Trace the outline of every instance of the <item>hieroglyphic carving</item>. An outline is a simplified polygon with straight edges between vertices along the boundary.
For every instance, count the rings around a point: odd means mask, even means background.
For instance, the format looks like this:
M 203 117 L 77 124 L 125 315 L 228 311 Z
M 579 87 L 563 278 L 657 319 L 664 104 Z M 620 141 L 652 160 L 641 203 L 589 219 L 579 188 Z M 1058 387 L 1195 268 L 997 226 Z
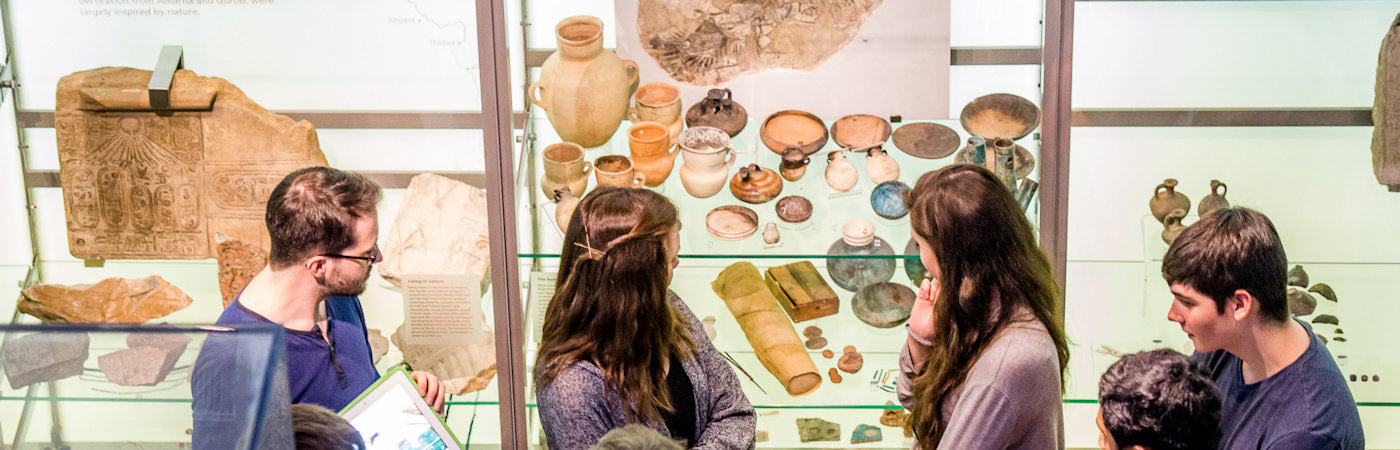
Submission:
M 647 53 L 676 80 L 694 85 L 718 85 L 744 74 L 776 69 L 810 70 L 816 68 L 852 40 L 871 13 L 882 4 L 882 0 L 773 0 L 751 1 L 716 0 L 639 0 L 637 23 L 640 39 Z
M 64 193 L 70 253 L 78 258 L 160 258 L 201 259 L 215 256 L 215 232 L 268 248 L 263 216 L 267 195 L 285 174 L 302 167 L 326 164 L 311 124 L 268 112 L 245 97 L 239 89 L 219 78 L 198 76 L 189 71 L 178 71 L 172 84 L 171 103 L 178 110 L 160 115 L 150 109 L 146 88 L 151 72 L 126 68 L 102 68 L 72 74 L 60 80 L 55 118 L 61 177 Z

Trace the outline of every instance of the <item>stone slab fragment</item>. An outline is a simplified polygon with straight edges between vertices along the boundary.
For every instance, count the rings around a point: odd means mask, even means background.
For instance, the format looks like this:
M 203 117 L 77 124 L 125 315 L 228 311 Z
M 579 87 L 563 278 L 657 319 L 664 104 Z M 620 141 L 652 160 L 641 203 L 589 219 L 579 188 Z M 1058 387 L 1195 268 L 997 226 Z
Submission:
M 459 395 L 484 389 L 496 373 L 496 365 L 494 335 L 483 321 L 477 326 L 485 330 L 486 340 L 476 344 L 460 346 L 453 346 L 409 344 L 404 341 L 404 329 L 402 324 L 391 337 L 393 344 L 402 351 L 404 359 L 413 370 L 428 371 L 438 377 L 444 384 L 448 393 Z
M 121 350 L 98 357 L 98 365 L 101 372 L 113 383 L 124 386 L 153 386 L 163 381 L 169 373 L 184 351 L 183 347 L 168 349 L 153 347 L 139 347 Z
M 829 441 L 841 441 L 839 424 L 831 422 L 818 418 L 800 418 L 796 419 L 800 441 L 804 443 L 808 442 Z
M 218 262 L 218 276 L 223 305 L 227 307 L 251 280 L 258 273 L 267 265 L 268 252 L 253 244 L 233 238 L 222 233 L 216 233 L 215 238 L 217 249 L 216 257 Z
M 109 278 L 92 285 L 68 285 L 46 284 L 34 286 L 24 290 L 18 303 L 19 311 L 36 317 L 47 322 L 128 323 L 140 323 L 166 315 L 189 306 L 192 302 L 191 298 L 158 275 L 139 279 Z
M 288 173 L 302 167 L 326 165 L 313 125 L 267 111 L 246 97 L 237 87 L 218 77 L 202 77 L 189 70 L 175 71 L 170 98 L 174 111 L 152 111 L 147 99 L 150 71 L 128 68 L 106 67 L 69 74 L 58 82 L 54 124 L 56 131 L 70 254 L 85 259 L 204 259 L 216 255 L 215 232 L 268 248 L 268 238 L 264 224 L 265 204 L 271 190 Z
M 83 364 L 87 359 L 90 339 L 86 333 L 37 333 L 14 339 L 6 345 L 0 357 L 3 361 L 3 369 L 12 389 L 17 389 L 34 383 L 57 380 L 82 374 Z
M 412 178 L 403 202 L 389 235 L 382 243 L 384 261 L 377 266 L 381 276 L 395 285 L 400 285 L 402 274 L 482 274 L 483 290 L 489 281 L 490 255 L 485 191 L 455 180 L 432 174 L 422 174 Z

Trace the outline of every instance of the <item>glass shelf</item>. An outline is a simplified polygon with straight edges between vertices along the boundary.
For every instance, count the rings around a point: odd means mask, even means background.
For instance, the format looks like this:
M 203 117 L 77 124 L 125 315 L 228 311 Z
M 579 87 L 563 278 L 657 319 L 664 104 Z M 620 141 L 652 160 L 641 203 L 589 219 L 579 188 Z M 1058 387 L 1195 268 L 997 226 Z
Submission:
M 910 238 L 908 215 L 895 219 L 881 218 L 871 207 L 871 194 L 875 186 L 865 171 L 866 155 L 847 153 L 848 159 L 857 169 L 861 179 L 854 189 L 846 192 L 835 191 L 825 183 L 826 153 L 841 148 L 829 139 L 827 145 L 812 156 L 805 175 L 796 182 L 785 181 L 778 198 L 795 195 L 804 197 L 813 202 L 813 216 L 803 223 L 791 224 L 778 219 L 775 207 L 777 200 L 755 205 L 741 202 L 726 187 L 710 198 L 695 198 L 686 192 L 678 174 L 684 158 L 678 155 L 671 173 L 661 185 L 651 189 L 668 197 L 679 207 L 682 226 L 681 257 L 692 259 L 714 258 L 727 259 L 787 259 L 794 258 L 835 259 L 825 252 L 840 236 L 840 227 L 851 218 L 863 218 L 875 224 L 875 233 L 901 253 Z M 545 198 L 539 186 L 539 177 L 543 173 L 540 149 L 559 141 L 547 119 L 535 116 L 531 121 L 536 140 L 528 161 L 535 175 L 529 180 L 517 180 L 517 196 L 524 219 L 533 226 L 520 226 L 520 256 L 530 258 L 557 258 L 562 244 L 562 232 L 556 224 L 554 203 Z M 728 205 L 740 205 L 752 209 L 759 217 L 758 228 L 753 235 L 738 241 L 723 241 L 706 232 L 705 217 L 712 209 Z M 731 179 L 740 167 L 753 163 L 775 171 L 782 158 L 761 143 L 758 136 L 762 118 L 752 120 L 731 142 L 737 158 L 728 173 Z M 922 174 L 953 164 L 954 156 L 935 159 L 920 159 L 897 149 L 891 140 L 884 148 L 901 167 L 899 181 L 912 186 Z M 629 123 L 624 121 L 610 142 L 596 148 L 586 149 L 584 159 L 590 162 L 604 155 L 630 155 L 626 133 Z M 762 233 L 768 223 L 776 223 L 781 237 L 778 246 L 769 246 L 763 242 Z M 908 121 L 892 124 L 894 128 L 914 122 L 934 122 L 958 130 L 960 141 L 967 135 L 956 120 Z M 1033 134 L 1017 142 L 1033 154 L 1038 154 L 1038 145 Z M 1034 202 L 1028 217 L 1032 224 L 1039 223 Z M 596 187 L 596 179 L 589 174 L 589 192 Z M 902 254 L 870 258 L 903 259 Z M 1038 167 L 1027 178 L 1038 179 Z

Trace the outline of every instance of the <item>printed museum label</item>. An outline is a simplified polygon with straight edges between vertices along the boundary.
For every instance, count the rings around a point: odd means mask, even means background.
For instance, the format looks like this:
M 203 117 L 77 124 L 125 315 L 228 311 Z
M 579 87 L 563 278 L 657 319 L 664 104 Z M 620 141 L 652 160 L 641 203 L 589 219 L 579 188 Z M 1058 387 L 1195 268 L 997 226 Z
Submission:
M 467 345 L 483 341 L 486 337 L 484 331 L 477 324 L 483 323 L 476 306 L 480 301 L 481 275 L 470 274 L 466 275 L 455 274 L 451 275 L 403 275 L 405 331 L 406 340 L 412 344 L 435 345 Z

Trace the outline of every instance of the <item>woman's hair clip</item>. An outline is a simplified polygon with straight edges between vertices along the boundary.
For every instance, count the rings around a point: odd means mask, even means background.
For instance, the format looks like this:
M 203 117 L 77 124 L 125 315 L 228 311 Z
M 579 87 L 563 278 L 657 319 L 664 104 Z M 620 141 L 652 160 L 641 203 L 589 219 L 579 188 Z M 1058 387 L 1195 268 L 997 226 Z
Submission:
M 601 261 L 601 260 L 605 254 L 605 252 L 594 249 L 589 246 L 582 243 L 575 243 L 575 245 L 587 251 L 586 253 L 580 256 L 581 258 Z

